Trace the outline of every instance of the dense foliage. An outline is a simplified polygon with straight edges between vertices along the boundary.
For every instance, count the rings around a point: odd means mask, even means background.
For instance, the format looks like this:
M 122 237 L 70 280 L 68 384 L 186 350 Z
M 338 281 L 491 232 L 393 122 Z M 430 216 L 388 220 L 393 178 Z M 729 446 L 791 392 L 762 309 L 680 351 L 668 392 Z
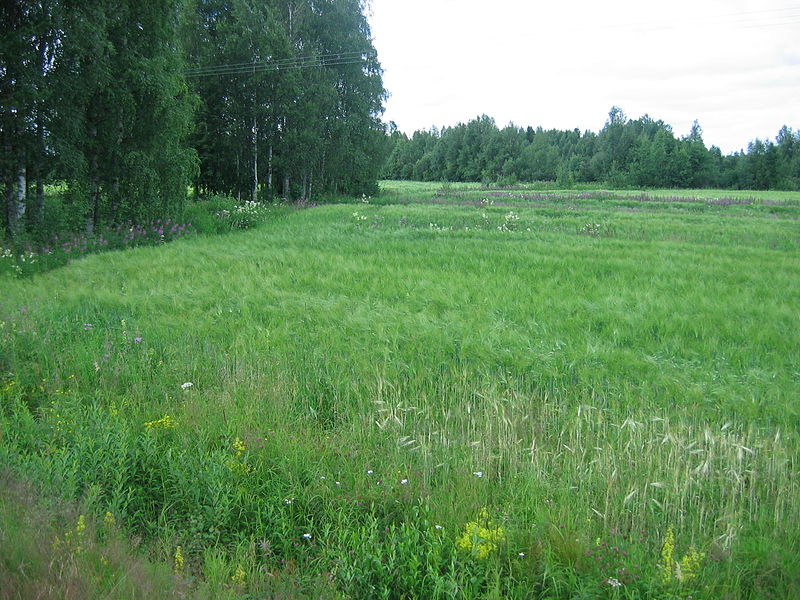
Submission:
M 104 0 L 16 0 L 0 4 L 0 183 L 4 196 L 1 226 L 11 236 L 26 231 L 51 235 L 58 229 L 85 230 L 88 235 L 103 226 L 175 217 L 181 213 L 191 183 L 199 191 L 225 193 L 247 201 L 274 195 L 305 199 L 319 190 L 362 194 L 374 190 L 385 147 L 385 134 L 379 118 L 385 93 L 362 4 L 359 0 L 273 0 L 268 2 L 201 0 L 108 1 Z M 59 206 L 49 208 L 44 186 L 62 182 Z
M 555 181 L 567 185 L 577 182 L 606 182 L 615 187 L 625 186 L 687 188 L 694 187 L 714 187 L 738 189 L 800 189 L 800 134 L 784 125 L 774 142 L 757 140 L 749 144 L 747 151 L 724 156 L 718 147 L 705 147 L 700 126 L 696 121 L 687 137 L 676 138 L 670 125 L 646 115 L 637 119 L 628 119 L 620 108 L 614 107 L 600 133 L 523 128 L 511 125 L 499 130 L 493 119 L 484 115 L 467 123 L 436 130 L 415 132 L 411 138 L 397 131 L 392 133 L 393 149 L 384 173 L 386 178 L 408 180 L 513 183 L 519 181 Z

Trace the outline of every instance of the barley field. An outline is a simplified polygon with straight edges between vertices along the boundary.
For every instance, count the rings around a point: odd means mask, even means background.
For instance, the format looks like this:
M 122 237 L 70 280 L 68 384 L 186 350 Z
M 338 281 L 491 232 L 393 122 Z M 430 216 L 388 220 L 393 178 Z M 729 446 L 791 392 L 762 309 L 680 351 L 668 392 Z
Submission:
M 361 599 L 800 598 L 800 194 L 784 192 L 550 190 L 541 185 L 489 189 L 476 185 L 384 182 L 380 196 L 304 208 L 270 207 L 258 227 L 238 234 L 189 236 L 164 245 L 86 256 L 63 267 L 19 279 L 8 269 L 0 278 L 0 598 L 346 598 Z

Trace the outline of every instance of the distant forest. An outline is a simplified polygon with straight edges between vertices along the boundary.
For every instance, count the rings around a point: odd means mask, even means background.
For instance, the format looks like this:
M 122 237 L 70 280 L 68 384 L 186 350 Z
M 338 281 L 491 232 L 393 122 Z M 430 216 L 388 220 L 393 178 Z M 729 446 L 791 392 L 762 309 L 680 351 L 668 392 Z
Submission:
M 746 151 L 724 156 L 718 147 L 705 147 L 700 126 L 696 121 L 687 136 L 677 138 L 668 123 L 645 116 L 630 120 L 619 107 L 613 107 L 605 124 L 599 133 L 510 126 L 499 129 L 490 117 L 482 116 L 469 122 L 440 130 L 417 131 L 410 137 L 396 130 L 391 133 L 391 152 L 383 174 L 390 179 L 435 181 L 512 183 L 539 181 L 555 181 L 565 186 L 580 182 L 602 182 L 612 187 L 704 188 L 800 190 L 800 134 L 785 126 L 781 128 L 774 142 L 757 140 L 750 143 Z
M 4 194 L 0 236 L 54 229 L 57 216 L 73 230 L 93 231 L 100 225 L 173 216 L 181 211 L 190 185 L 201 194 L 229 194 L 242 202 L 279 196 L 302 200 L 319 193 L 372 193 L 385 160 L 386 132 L 380 117 L 386 92 L 361 0 L 115 0 L 4 0 L 0 5 L 0 188 Z M 59 202 L 50 207 L 49 184 L 58 184 Z

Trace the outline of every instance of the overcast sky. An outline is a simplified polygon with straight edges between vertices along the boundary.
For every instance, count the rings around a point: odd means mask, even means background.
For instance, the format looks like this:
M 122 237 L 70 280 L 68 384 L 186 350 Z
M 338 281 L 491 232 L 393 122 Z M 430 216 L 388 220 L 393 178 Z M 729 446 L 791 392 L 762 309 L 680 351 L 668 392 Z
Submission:
M 783 124 L 800 130 L 800 0 L 672 0 L 665 2 L 626 0 L 611 2 L 564 0 L 372 0 L 369 20 L 389 94 L 384 117 L 409 134 L 415 130 L 454 125 L 487 113 L 501 127 L 511 122 L 520 126 L 599 131 L 613 105 L 620 106 L 631 119 L 647 114 L 671 125 L 677 136 L 687 135 L 694 119 L 699 119 L 707 146 L 718 145 L 725 154 L 742 149 L 754 138 L 773 139 Z

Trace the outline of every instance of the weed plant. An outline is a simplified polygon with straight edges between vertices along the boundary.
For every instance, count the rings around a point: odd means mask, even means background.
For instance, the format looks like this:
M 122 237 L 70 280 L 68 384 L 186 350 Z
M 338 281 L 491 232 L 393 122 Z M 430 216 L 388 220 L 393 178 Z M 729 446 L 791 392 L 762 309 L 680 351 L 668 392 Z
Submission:
M 781 215 L 762 202 L 738 204 L 647 202 L 647 210 L 629 211 L 601 198 L 509 207 L 479 188 L 469 204 L 448 195 L 449 204 L 406 202 L 400 188 L 393 197 L 286 213 L 240 235 L 185 238 L 169 245 L 90 256 L 27 281 L 4 276 L 0 312 L 0 461 L 13 481 L 29 478 L 42 495 L 79 501 L 89 530 L 111 513 L 124 539 L 143 542 L 129 553 L 175 573 L 175 588 L 201 597 L 340 598 L 788 598 L 800 596 L 800 439 L 800 312 L 800 213 L 796 196 L 785 198 Z M 3 557 L 27 532 L 7 526 L 1 539 Z M 21 585 L 20 562 L 6 561 L 5 579 Z M 73 517 L 56 522 L 53 534 L 63 538 L 78 522 Z M 90 582 L 94 572 L 80 562 L 76 570 Z M 435 199 L 440 184 L 425 191 Z
M 238 230 L 250 229 L 279 214 L 280 210 L 275 206 L 250 201 L 240 204 L 228 197 L 214 196 L 214 197 L 193 203 L 186 208 L 183 220 L 159 219 L 143 224 L 128 222 L 106 227 L 94 234 L 63 232 L 38 243 L 33 236 L 19 235 L 9 247 L 0 246 L 0 273 L 8 271 L 19 277 L 26 277 L 60 267 L 89 254 L 164 244 L 195 233 L 218 234 Z

